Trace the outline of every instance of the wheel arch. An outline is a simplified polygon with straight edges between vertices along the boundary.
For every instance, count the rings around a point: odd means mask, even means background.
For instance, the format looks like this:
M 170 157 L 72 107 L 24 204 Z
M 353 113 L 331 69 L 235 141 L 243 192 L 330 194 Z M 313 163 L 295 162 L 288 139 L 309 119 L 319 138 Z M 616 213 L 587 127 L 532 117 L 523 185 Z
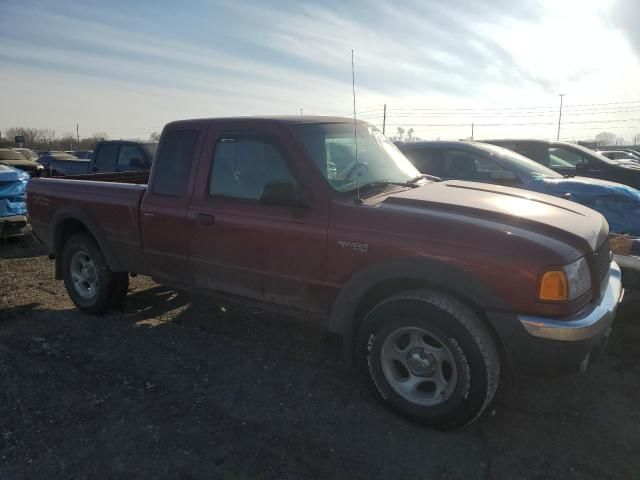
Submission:
M 335 300 L 329 319 L 329 330 L 343 337 L 343 359 L 348 368 L 353 366 L 357 333 L 368 311 L 384 299 L 404 291 L 423 289 L 435 290 L 456 298 L 473 310 L 494 335 L 496 342 L 501 350 L 499 338 L 484 312 L 489 309 L 496 310 L 505 310 L 509 308 L 498 295 L 472 275 L 442 261 L 422 258 L 404 258 L 389 260 L 372 266 L 354 275 L 342 289 Z
M 55 275 L 56 279 L 62 279 L 62 250 L 66 241 L 73 235 L 78 233 L 85 232 L 91 235 L 98 245 L 104 256 L 111 271 L 116 272 L 123 271 L 119 261 L 106 240 L 104 232 L 99 226 L 90 216 L 80 209 L 70 207 L 59 210 L 55 215 L 52 222 L 54 226 L 51 232 L 51 244 L 56 257 L 55 268 Z

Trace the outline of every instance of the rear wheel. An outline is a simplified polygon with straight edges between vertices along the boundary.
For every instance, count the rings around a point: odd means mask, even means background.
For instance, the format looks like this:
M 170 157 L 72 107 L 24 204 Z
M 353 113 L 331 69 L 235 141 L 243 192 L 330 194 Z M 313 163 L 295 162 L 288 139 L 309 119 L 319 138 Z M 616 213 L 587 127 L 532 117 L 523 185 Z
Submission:
M 124 272 L 112 272 L 95 240 L 88 233 L 79 233 L 69 238 L 63 248 L 62 255 L 63 277 L 66 289 L 71 299 L 78 308 L 88 313 L 97 314 L 104 313 L 108 308 L 120 307 L 124 301 L 128 288 L 128 274 Z
M 400 294 L 383 301 L 371 310 L 365 319 L 358 335 L 358 353 L 367 383 L 371 386 L 377 398 L 385 407 L 411 419 L 436 428 L 447 429 L 464 426 L 478 417 L 491 401 L 497 388 L 500 370 L 498 353 L 492 334 L 470 308 L 450 296 L 431 291 L 414 291 Z

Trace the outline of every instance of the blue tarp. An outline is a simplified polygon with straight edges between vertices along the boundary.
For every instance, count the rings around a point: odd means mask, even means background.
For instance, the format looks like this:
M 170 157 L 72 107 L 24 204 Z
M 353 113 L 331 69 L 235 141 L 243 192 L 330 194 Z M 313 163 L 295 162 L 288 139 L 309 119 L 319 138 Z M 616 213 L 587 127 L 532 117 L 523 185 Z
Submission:
M 633 236 L 640 236 L 640 191 L 629 186 L 597 179 L 589 178 L 574 177 L 563 179 L 539 179 L 529 182 L 525 188 L 532 190 L 556 196 L 564 196 L 569 193 L 565 198 L 581 204 L 599 212 L 607 219 L 611 233 L 627 233 Z
M 5 217 L 27 214 L 26 203 L 26 186 L 30 178 L 29 174 L 21 170 L 6 166 L 0 164 L 0 218 Z

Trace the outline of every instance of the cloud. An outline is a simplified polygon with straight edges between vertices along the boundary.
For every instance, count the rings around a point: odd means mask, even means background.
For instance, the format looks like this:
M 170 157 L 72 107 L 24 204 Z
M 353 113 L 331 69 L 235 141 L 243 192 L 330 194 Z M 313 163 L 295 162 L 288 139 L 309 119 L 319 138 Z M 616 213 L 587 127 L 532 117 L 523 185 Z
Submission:
M 640 15 L 640 2 L 637 0 L 617 0 L 612 9 L 612 19 L 613 23 L 620 27 L 628 41 L 634 50 L 638 61 L 640 61 L 640 27 L 639 23 Z
M 49 2 L 42 0 L 0 0 L 0 71 L 4 84 L 19 100 L 0 111 L 0 128 L 14 125 L 16 115 L 31 115 L 21 123 L 34 124 L 29 118 L 69 124 L 79 117 L 94 130 L 132 131 L 183 116 L 288 113 L 304 108 L 306 113 L 343 114 L 351 110 L 351 49 L 355 49 L 358 106 L 377 109 L 383 103 L 408 106 L 489 104 L 502 97 L 521 104 L 525 99 L 556 99 L 556 93 L 600 95 L 604 78 L 611 91 L 632 95 L 639 90 L 631 69 L 625 70 L 626 78 L 614 78 L 594 60 L 617 51 L 616 65 L 621 57 L 617 32 L 609 27 L 594 5 L 614 0 L 447 0 L 406 0 L 401 4 L 383 0 L 302 2 L 290 0 L 257 1 L 196 0 L 188 8 L 169 1 L 145 1 L 111 0 L 107 5 L 98 0 Z M 638 32 L 629 23 L 638 7 L 638 0 L 617 0 L 618 23 L 639 52 Z M 577 21 L 566 22 L 569 14 Z M 94 105 L 84 113 L 84 105 Z

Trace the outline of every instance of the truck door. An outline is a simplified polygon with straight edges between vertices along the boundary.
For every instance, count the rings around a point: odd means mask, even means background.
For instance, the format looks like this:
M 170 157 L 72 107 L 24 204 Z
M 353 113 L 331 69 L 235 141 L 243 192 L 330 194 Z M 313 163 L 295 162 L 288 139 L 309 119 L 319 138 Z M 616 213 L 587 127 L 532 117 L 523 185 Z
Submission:
M 161 283 L 179 287 L 191 286 L 192 278 L 189 267 L 186 234 L 186 211 L 195 176 L 194 157 L 204 138 L 203 132 L 195 129 L 165 129 L 162 136 L 155 165 L 150 176 L 148 189 L 142 201 L 140 219 L 144 260 L 152 278 Z
M 188 237 L 191 267 L 196 285 L 208 289 L 221 291 L 312 311 L 320 311 L 325 269 L 329 199 L 322 196 L 305 173 L 304 165 L 296 165 L 292 153 L 285 148 L 286 134 L 261 128 L 259 132 L 246 129 L 237 129 L 230 133 L 221 132 L 212 127 L 199 167 L 198 177 L 191 203 L 188 210 Z M 262 193 L 269 182 L 290 182 L 306 193 L 306 205 L 268 205 L 261 202 Z M 306 170 L 313 168 L 311 163 Z

